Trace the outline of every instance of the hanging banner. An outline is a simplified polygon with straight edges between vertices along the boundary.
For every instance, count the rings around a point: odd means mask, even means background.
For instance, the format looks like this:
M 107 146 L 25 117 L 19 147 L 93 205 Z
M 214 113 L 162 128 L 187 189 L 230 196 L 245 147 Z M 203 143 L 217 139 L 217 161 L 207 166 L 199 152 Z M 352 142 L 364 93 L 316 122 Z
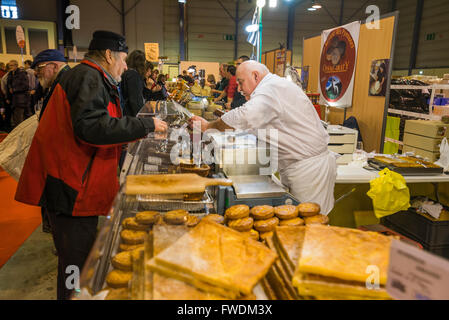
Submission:
M 24 48 L 26 43 L 25 40 L 25 36 L 23 28 L 19 25 L 16 28 L 16 39 L 18 46 L 22 49 Z
M 360 22 L 354 22 L 347 25 L 323 31 L 321 37 L 321 53 L 319 82 L 318 86 L 320 95 L 320 104 L 326 104 L 337 107 L 346 107 L 352 105 L 354 78 L 358 44 L 360 29 Z
M 157 43 L 145 43 L 144 46 L 145 46 L 145 50 L 146 60 L 152 62 L 159 62 L 159 44 Z

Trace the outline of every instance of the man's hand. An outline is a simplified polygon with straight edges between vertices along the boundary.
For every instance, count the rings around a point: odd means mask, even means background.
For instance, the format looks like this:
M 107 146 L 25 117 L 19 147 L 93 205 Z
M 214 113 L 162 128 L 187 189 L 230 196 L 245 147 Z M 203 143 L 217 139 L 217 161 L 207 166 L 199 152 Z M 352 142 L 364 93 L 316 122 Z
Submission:
M 227 110 L 231 110 L 231 102 L 229 102 L 225 104 L 225 107 Z
M 201 124 L 201 131 L 204 132 L 208 129 L 209 125 L 209 122 L 203 118 L 195 115 L 189 120 L 189 124 L 190 128 L 193 128 L 195 122 L 199 121 Z
M 166 122 L 165 122 L 161 120 L 156 118 L 153 118 L 154 124 L 154 128 L 155 126 L 154 132 L 166 132 L 168 127 Z

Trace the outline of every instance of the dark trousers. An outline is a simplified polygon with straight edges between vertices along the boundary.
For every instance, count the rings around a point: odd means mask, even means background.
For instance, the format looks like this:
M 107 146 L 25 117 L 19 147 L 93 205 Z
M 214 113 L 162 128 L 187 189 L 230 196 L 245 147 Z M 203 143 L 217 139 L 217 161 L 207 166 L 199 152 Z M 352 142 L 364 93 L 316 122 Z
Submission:
M 53 212 L 47 211 L 51 227 L 54 242 L 58 255 L 57 297 L 58 300 L 69 300 L 74 292 L 74 289 L 68 289 L 66 285 L 66 278 L 74 274 L 66 272 L 68 266 L 77 266 L 80 274 L 96 238 L 97 233 L 98 217 L 73 217 Z

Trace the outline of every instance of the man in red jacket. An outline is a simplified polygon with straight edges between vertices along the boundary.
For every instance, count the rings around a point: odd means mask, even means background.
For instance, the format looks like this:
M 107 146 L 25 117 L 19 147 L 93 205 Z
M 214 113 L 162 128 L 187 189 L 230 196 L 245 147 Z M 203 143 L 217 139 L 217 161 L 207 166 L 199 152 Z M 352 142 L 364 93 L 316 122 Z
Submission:
M 164 132 L 167 128 L 166 122 L 153 118 L 122 117 L 118 88 L 122 73 L 127 69 L 126 60 L 128 49 L 123 36 L 107 31 L 96 31 L 93 35 L 86 58 L 77 66 L 64 74 L 52 93 L 31 145 L 20 179 L 15 197 L 17 201 L 43 207 L 47 210 L 58 255 L 58 284 L 57 293 L 58 299 L 69 299 L 74 291 L 66 286 L 66 278 L 74 266 L 81 270 L 96 238 L 98 216 L 107 215 L 119 189 L 117 171 L 122 145 L 144 137 L 151 132 Z

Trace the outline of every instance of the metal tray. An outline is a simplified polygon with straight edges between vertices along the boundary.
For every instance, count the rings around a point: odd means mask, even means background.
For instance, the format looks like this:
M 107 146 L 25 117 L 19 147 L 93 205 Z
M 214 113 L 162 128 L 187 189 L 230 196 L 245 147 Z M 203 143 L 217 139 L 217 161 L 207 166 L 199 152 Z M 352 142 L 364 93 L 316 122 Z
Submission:
M 392 171 L 396 172 L 405 176 L 420 176 L 439 175 L 443 173 L 443 168 L 424 168 L 426 167 L 418 168 L 411 168 L 397 167 L 393 165 L 384 163 L 375 159 L 368 159 L 368 164 L 373 168 L 377 170 L 384 170 L 382 169 L 387 168 Z

